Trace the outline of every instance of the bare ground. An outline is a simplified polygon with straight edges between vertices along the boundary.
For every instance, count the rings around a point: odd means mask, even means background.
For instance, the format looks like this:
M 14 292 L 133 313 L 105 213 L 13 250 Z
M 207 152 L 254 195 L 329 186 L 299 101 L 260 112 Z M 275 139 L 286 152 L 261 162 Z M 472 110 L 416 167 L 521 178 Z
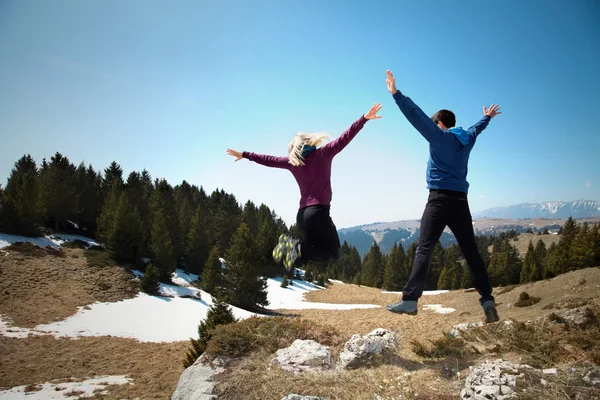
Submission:
M 162 343 L 141 343 L 136 340 L 112 337 L 85 337 L 77 340 L 65 339 L 57 339 L 47 336 L 35 336 L 24 339 L 9 338 L 0 336 L 0 388 L 7 388 L 35 383 L 80 381 L 102 375 L 125 375 L 133 379 L 133 385 L 117 385 L 111 386 L 109 398 L 128 399 L 165 399 L 170 397 L 183 371 L 182 361 L 188 346 L 188 342 Z
M 14 325 L 22 327 L 32 328 L 38 325 L 62 320 L 76 313 L 78 307 L 87 305 L 98 301 L 105 302 L 116 301 L 134 297 L 138 291 L 138 284 L 131 273 L 116 265 L 105 267 L 89 267 L 83 250 L 64 248 L 64 256 L 58 257 L 53 255 L 31 256 L 14 251 L 9 251 L 9 255 L 0 257 L 0 314 L 11 319 Z

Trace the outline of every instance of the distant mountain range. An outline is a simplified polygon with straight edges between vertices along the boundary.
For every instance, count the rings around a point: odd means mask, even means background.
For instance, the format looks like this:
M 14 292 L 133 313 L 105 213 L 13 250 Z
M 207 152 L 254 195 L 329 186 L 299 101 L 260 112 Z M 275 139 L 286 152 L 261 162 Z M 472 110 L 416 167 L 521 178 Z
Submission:
M 496 207 L 472 214 L 474 218 L 493 218 L 516 219 L 545 218 L 558 218 L 565 219 L 571 216 L 575 218 L 587 218 L 600 216 L 600 201 L 586 200 L 579 200 L 570 202 L 558 201 L 554 201 L 539 203 L 526 203 L 504 207 Z
M 600 201 L 579 200 L 570 202 L 557 201 L 534 204 L 522 204 L 505 207 L 497 207 L 473 214 L 475 231 L 477 235 L 489 235 L 513 229 L 521 233 L 531 229 L 535 232 L 546 229 L 556 232 L 567 217 L 572 216 L 577 219 L 588 219 L 592 222 L 600 221 Z M 402 243 L 405 249 L 418 240 L 420 220 L 404 220 L 406 221 L 378 222 L 338 230 L 341 242 L 346 241 L 350 244 L 356 246 L 362 257 L 368 252 L 373 243 L 377 241 L 383 253 L 389 253 L 394 242 Z M 446 228 L 439 242 L 445 247 L 452 245 L 456 241 L 450 230 Z

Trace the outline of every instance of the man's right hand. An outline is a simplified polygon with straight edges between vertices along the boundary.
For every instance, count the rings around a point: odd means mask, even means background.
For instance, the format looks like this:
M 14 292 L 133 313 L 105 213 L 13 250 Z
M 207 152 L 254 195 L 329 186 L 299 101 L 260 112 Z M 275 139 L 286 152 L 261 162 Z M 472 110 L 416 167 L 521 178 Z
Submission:
M 398 91 L 397 90 L 395 86 L 395 79 L 393 76 L 392 72 L 389 70 L 387 70 L 386 73 L 386 82 L 388 90 L 390 93 L 394 94 Z
M 495 104 L 492 104 L 488 110 L 485 105 L 484 107 L 483 105 L 483 112 L 485 116 L 490 116 L 488 117 L 493 118 L 497 115 L 502 113 L 500 111 L 499 113 L 500 106 Z

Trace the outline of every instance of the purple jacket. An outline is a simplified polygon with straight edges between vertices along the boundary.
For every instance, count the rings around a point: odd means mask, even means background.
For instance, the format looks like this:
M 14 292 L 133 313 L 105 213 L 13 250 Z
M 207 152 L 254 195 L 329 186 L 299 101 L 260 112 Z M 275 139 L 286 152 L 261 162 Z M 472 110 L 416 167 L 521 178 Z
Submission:
M 363 115 L 336 139 L 317 149 L 308 154 L 304 160 L 305 165 L 296 167 L 290 164 L 288 157 L 278 157 L 258 154 L 250 152 L 243 152 L 243 157 L 247 159 L 269 167 L 281 168 L 289 170 L 293 175 L 297 182 L 300 189 L 301 196 L 299 208 L 302 208 L 313 205 L 330 205 L 332 195 L 331 180 L 331 167 L 334 156 L 347 146 L 363 127 L 368 120 Z

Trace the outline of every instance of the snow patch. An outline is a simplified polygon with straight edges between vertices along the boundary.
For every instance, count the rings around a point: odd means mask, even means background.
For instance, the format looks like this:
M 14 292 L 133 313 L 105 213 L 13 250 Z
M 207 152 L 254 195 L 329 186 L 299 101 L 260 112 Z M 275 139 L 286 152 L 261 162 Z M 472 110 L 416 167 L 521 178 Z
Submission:
M 444 307 L 440 304 L 428 304 L 423 306 L 424 311 L 425 310 L 431 310 L 437 313 L 442 314 L 448 314 L 453 312 L 457 310 L 450 308 L 446 308 Z
M 77 240 L 85 241 L 90 246 L 99 244 L 95 240 L 79 235 L 57 234 L 49 235 L 42 237 L 28 237 L 3 233 L 0 233 L 0 249 L 17 242 L 28 242 L 36 245 L 42 248 L 49 246 L 55 248 L 59 247 L 66 242 Z
M 92 397 L 95 390 L 102 390 L 106 389 L 108 385 L 120 385 L 128 383 L 132 380 L 123 376 L 103 376 L 97 378 L 89 379 L 82 382 L 69 382 L 56 384 L 46 383 L 38 386 L 41 390 L 30 392 L 25 392 L 26 386 L 20 386 L 5 390 L 0 391 L 0 398 L 6 400 L 19 400 L 23 399 L 32 400 L 39 400 L 70 399 L 84 397 Z M 71 395 L 70 392 L 84 392 Z
M 379 305 L 365 304 L 343 304 L 317 303 L 309 302 L 304 300 L 304 294 L 310 291 L 323 289 L 321 287 L 314 284 L 299 280 L 293 280 L 293 285 L 289 285 L 285 288 L 280 288 L 282 278 L 269 278 L 267 281 L 267 287 L 268 293 L 267 298 L 270 304 L 266 307 L 273 310 L 280 309 L 319 309 L 342 310 L 376 308 L 380 307 Z

